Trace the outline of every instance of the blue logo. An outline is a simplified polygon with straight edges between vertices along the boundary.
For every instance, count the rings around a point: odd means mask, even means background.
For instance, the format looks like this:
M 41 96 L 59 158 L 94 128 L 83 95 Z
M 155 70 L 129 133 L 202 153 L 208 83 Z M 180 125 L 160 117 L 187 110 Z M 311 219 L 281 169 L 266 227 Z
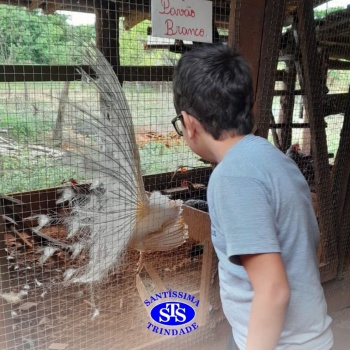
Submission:
M 155 322 L 168 326 L 177 326 L 185 324 L 191 321 L 195 318 L 196 311 L 189 305 L 181 302 L 176 301 L 174 302 L 164 302 L 153 307 L 150 313 L 150 315 Z
M 152 320 L 152 322 L 147 322 L 147 329 L 159 335 L 174 336 L 186 335 L 198 329 L 199 325 L 195 322 L 196 312 L 199 306 L 200 301 L 196 296 L 186 292 L 173 290 L 169 289 L 169 290 L 156 293 L 148 298 L 144 300 L 144 305 L 151 308 L 149 313 Z

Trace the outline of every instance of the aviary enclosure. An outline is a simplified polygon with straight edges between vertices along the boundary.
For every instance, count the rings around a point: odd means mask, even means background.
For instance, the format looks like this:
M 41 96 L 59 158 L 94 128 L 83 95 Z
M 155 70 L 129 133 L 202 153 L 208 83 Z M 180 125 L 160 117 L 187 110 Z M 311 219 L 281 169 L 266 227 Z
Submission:
M 230 331 L 220 305 L 216 259 L 210 241 L 210 223 L 205 204 L 207 182 L 214 166 L 193 155 L 175 132 L 170 122 L 174 115 L 171 84 L 173 68 L 182 53 L 201 43 L 152 37 L 151 1 L 3 1 L 0 6 L 0 186 L 1 200 L 0 265 L 1 269 L 0 348 L 5 349 L 225 349 Z M 251 63 L 256 97 L 255 110 L 256 120 L 255 133 L 268 139 L 283 152 L 295 160 L 310 186 L 321 232 L 319 255 L 321 276 L 328 301 L 350 287 L 350 210 L 350 100 L 349 96 L 350 68 L 350 9 L 318 10 L 317 6 L 327 1 L 237 1 L 213 0 L 211 18 L 213 42 L 222 42 L 238 48 Z M 168 295 L 180 302 L 191 304 L 197 313 L 193 322 L 168 332 L 160 326 L 156 329 L 150 316 L 150 309 Z M 141 245 L 130 232 L 145 234 Z M 62 10 L 69 10 L 82 15 L 71 19 Z M 92 22 L 82 22 L 83 14 L 91 14 Z

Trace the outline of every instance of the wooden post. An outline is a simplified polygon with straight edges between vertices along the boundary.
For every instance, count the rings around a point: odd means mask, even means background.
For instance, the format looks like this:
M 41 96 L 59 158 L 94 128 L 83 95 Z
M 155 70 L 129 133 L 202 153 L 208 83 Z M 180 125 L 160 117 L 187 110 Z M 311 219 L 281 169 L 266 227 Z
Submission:
M 339 258 L 338 273 L 337 272 L 338 279 L 344 277 L 344 274 L 348 274 L 348 268 L 350 261 L 350 249 L 349 242 L 350 238 L 349 234 L 350 230 L 350 177 L 347 178 L 349 179 L 345 179 L 344 184 L 345 193 L 344 196 L 345 197 L 343 209 L 341 219 L 337 226 L 339 231 L 338 250 Z
M 11 306 L 4 299 L 0 297 L 0 349 L 6 350 L 7 349 L 15 349 L 14 338 L 14 334 L 12 321 L 11 314 Z M 4 211 L 2 206 L 0 206 L 0 293 L 10 293 L 10 285 L 9 283 L 10 279 L 8 269 L 8 265 L 5 241 L 5 225 L 2 216 Z
M 349 91 L 344 117 L 343 125 L 341 130 L 339 146 L 334 163 L 332 174 L 332 190 L 334 209 L 334 219 L 336 224 L 338 235 L 338 252 L 339 256 L 338 277 L 343 273 L 346 261 L 346 255 L 350 252 L 347 248 L 347 242 L 349 239 L 349 228 L 350 208 L 349 210 L 350 196 L 349 192 L 350 190 L 350 159 L 348 155 L 350 154 L 350 88 Z
M 63 137 L 63 130 L 65 109 L 69 94 L 69 81 L 65 81 L 64 84 L 59 101 L 57 115 L 55 126 L 53 132 L 53 139 L 55 142 L 55 146 L 60 146 L 62 145 Z
M 301 151 L 305 154 L 310 154 L 311 152 L 311 141 L 310 128 L 306 128 L 302 130 L 301 135 Z M 304 78 L 304 76 L 302 64 L 300 61 L 296 61 L 296 69 L 298 77 L 301 90 L 305 93 Z M 302 95 L 302 104 L 300 114 L 300 118 L 302 118 L 302 123 L 309 123 L 308 110 L 304 107 L 307 103 L 307 97 L 304 95 Z
M 265 138 L 267 138 L 271 119 L 271 112 L 274 94 L 275 82 L 279 53 L 280 40 L 282 33 L 283 19 L 284 21 L 285 0 L 280 1 L 266 0 L 266 4 L 264 21 L 261 45 L 261 49 L 257 81 L 255 102 L 256 120 L 257 129 L 256 134 Z M 248 45 L 250 44 L 247 38 Z
M 96 45 L 101 51 L 112 66 L 121 84 L 123 83 L 122 77 L 119 73 L 120 62 L 119 41 L 119 18 L 118 7 L 117 3 L 105 0 L 100 0 L 99 5 L 95 8 L 96 22 Z
M 251 66 L 252 72 L 254 92 L 256 91 L 258 77 L 261 49 L 262 37 L 265 13 L 265 8 L 267 0 L 247 0 L 243 1 L 231 0 L 229 21 L 228 46 L 236 49 L 247 59 Z
M 296 50 L 295 55 L 296 59 L 295 64 L 297 74 L 301 91 L 303 92 L 302 99 L 302 105 L 300 111 L 300 119 L 302 119 L 302 123 L 310 124 L 309 123 L 308 110 L 304 107 L 307 103 L 307 97 L 305 96 L 305 92 L 304 75 L 303 66 L 301 61 L 300 40 L 298 32 L 298 28 L 295 26 L 293 29 L 293 33 L 296 43 Z M 311 141 L 310 128 L 306 128 L 301 130 L 301 149 L 304 154 L 311 154 Z
M 270 117 L 270 121 L 272 128 L 271 130 L 272 134 L 273 141 L 276 148 L 281 149 L 281 145 L 280 138 L 275 127 L 276 124 L 274 116 L 271 110 Z
M 295 98 L 294 94 L 296 79 L 296 72 L 294 59 L 286 62 L 286 67 L 285 74 L 283 78 L 283 82 L 284 86 L 285 94 L 280 97 L 281 108 L 278 123 L 283 123 L 286 125 L 281 128 L 280 137 L 280 143 L 281 149 L 284 153 L 288 149 L 291 144 L 292 138 L 292 129 L 291 125 L 293 121 L 294 102 Z
M 326 96 L 327 90 L 326 92 L 327 87 L 326 86 L 328 70 L 328 61 L 329 59 L 328 50 L 323 50 L 322 55 L 317 57 L 321 57 L 320 65 L 321 83 L 321 93 L 323 97 L 323 106 L 326 107 L 325 101 L 329 98 Z M 310 128 L 306 128 L 302 130 L 302 137 L 301 135 L 302 142 L 301 149 L 304 154 L 311 154 L 311 137 Z M 301 62 L 297 61 L 296 64 L 300 87 L 302 91 L 305 91 L 304 80 L 304 74 L 302 64 Z M 309 123 L 309 119 L 308 112 L 305 108 L 302 108 L 302 113 L 303 123 Z M 305 107 L 307 97 L 304 94 L 302 97 L 303 104 Z M 300 57 L 300 48 L 298 45 L 298 51 L 297 56 Z M 326 108 L 323 108 L 324 113 L 323 116 L 324 118 L 326 116 L 325 112 Z M 298 35 L 295 31 L 295 35 L 298 41 Z
M 210 283 L 212 271 L 213 257 L 213 253 L 214 253 L 212 244 L 210 238 L 203 242 L 203 259 L 201 275 L 200 290 L 199 296 L 201 301 L 198 312 L 198 325 L 203 326 L 208 323 L 209 312 L 210 288 Z
M 318 198 L 319 210 L 320 215 L 319 220 L 320 229 L 325 243 L 325 254 L 327 257 L 327 262 L 330 262 L 329 267 L 329 278 L 333 278 L 336 272 L 335 267 L 337 263 L 336 238 L 335 226 L 332 221 L 334 212 L 333 208 L 331 191 L 330 174 L 325 126 L 323 111 L 323 100 L 321 70 L 317 51 L 315 30 L 313 14 L 313 3 L 309 1 L 298 0 L 298 6 L 297 10 L 300 45 L 302 57 L 302 61 L 304 76 L 304 81 L 306 97 L 305 101 L 306 103 L 305 108 L 308 112 L 311 133 L 312 151 L 314 161 L 316 190 Z

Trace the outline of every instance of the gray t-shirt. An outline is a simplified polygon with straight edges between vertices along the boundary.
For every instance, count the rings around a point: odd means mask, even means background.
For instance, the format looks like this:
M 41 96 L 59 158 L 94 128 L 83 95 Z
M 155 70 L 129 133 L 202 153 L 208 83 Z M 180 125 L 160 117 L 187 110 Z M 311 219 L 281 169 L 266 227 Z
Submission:
M 333 344 L 333 337 L 330 327 L 331 319 L 327 314 L 327 308 L 322 287 L 320 283 L 319 270 L 316 252 L 319 240 L 319 229 L 312 205 L 310 191 L 307 183 L 295 163 L 263 138 L 247 135 L 229 150 L 219 165 L 215 168 L 209 182 L 208 191 L 208 201 L 212 227 L 212 241 L 219 260 L 220 293 L 225 314 L 232 327 L 235 341 L 241 350 L 245 349 L 251 305 L 253 296 L 253 290 L 246 271 L 240 264 L 237 256 L 247 254 L 280 252 L 285 265 L 291 292 L 290 301 L 283 330 L 277 348 L 279 350 L 330 350 Z

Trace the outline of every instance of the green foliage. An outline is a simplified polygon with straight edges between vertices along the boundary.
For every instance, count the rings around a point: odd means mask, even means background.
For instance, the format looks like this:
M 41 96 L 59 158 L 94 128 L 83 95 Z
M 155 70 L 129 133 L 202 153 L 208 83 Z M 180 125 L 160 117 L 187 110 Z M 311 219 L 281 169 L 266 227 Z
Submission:
M 44 15 L 39 11 L 28 12 L 26 8 L 4 5 L 0 5 L 0 63 L 7 64 L 45 64 L 49 65 L 59 64 L 64 65 L 81 63 L 82 53 L 82 46 L 76 43 L 80 41 L 86 42 L 95 42 L 96 35 L 94 25 L 72 26 L 67 23 L 67 16 L 60 14 Z M 130 30 L 125 30 L 122 18 L 119 23 L 120 37 L 120 57 L 122 65 L 166 65 L 174 63 L 179 55 L 171 53 L 167 50 L 145 50 L 144 45 L 147 41 L 147 29 L 150 25 L 150 21 L 146 20 L 136 25 Z
M 349 71 L 341 70 L 328 70 L 327 85 L 330 91 L 330 93 L 346 93 L 349 91 L 350 81 L 350 76 Z
M 147 42 L 147 28 L 151 26 L 151 22 L 148 20 L 144 20 L 129 30 L 125 30 L 122 19 L 119 24 L 120 36 L 119 35 L 120 47 L 120 55 L 121 65 L 147 66 L 152 65 L 167 65 L 177 59 L 180 55 L 161 49 L 145 50 L 144 46 Z
M 154 141 L 146 143 L 142 148 L 139 148 L 140 157 L 141 161 L 141 168 L 144 175 L 160 173 L 165 172 L 174 171 L 180 166 L 195 167 L 199 167 L 203 166 L 203 163 L 199 161 L 199 157 L 190 151 L 184 144 L 172 147 L 168 147 L 162 143 Z
M 48 119 L 41 116 L 37 116 L 30 114 L 18 114 L 4 113 L 0 121 L 0 128 L 8 128 L 9 132 L 8 134 L 11 139 L 16 141 L 20 143 L 29 142 L 33 142 L 37 141 L 41 134 L 45 132 L 53 129 L 54 124 L 52 119 Z
M 84 174 L 78 173 L 75 167 L 63 166 L 60 160 L 50 158 L 43 156 L 37 157 L 33 157 L 28 150 L 21 150 L 20 155 L 14 156 L 0 155 L 0 193 L 9 193 L 29 191 L 39 189 L 60 186 L 63 179 L 75 178 L 81 181 L 84 179 Z M 143 175 L 174 171 L 181 165 L 189 167 L 200 167 L 204 165 L 199 161 L 197 156 L 192 153 L 182 145 L 169 148 L 163 144 L 158 142 L 150 142 L 139 149 L 141 161 L 141 167 Z
M 340 10 L 344 10 L 344 8 L 342 7 L 333 7 L 323 10 L 314 10 L 314 18 L 317 19 L 321 19 L 332 13 L 336 12 Z
M 0 5 L 0 63 L 7 64 L 78 64 L 81 60 L 81 47 L 74 42 L 74 38 L 85 38 L 86 41 L 94 40 L 95 34 L 94 26 L 86 26 L 76 27 L 68 25 L 66 22 L 67 17 L 59 14 L 48 15 L 44 15 L 39 11 L 28 12 L 24 7 L 16 7 L 5 5 Z
M 77 178 L 76 171 L 72 168 L 64 166 L 59 166 L 56 161 L 43 156 L 35 158 L 30 157 L 28 152 L 22 151 L 20 156 L 12 156 L 0 155 L 0 193 L 8 193 L 21 192 L 51 187 L 60 186 L 62 179 Z

